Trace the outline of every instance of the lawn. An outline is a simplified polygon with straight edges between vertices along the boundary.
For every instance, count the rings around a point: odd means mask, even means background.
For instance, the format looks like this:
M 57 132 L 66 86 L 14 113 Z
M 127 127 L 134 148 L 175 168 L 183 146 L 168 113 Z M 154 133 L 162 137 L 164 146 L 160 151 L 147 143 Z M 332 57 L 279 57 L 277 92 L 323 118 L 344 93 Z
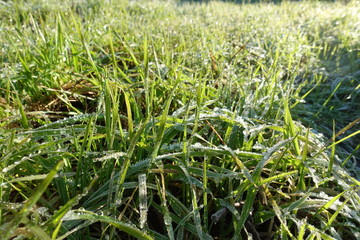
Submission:
M 267 1 L 251 4 L 211 1 L 204 3 L 169 0 L 127 0 L 122 1 L 100 0 L 16 0 L 0 2 L 0 239 L 70 239 L 299 239 L 360 239 L 360 1 L 329 1 L 275 2 Z

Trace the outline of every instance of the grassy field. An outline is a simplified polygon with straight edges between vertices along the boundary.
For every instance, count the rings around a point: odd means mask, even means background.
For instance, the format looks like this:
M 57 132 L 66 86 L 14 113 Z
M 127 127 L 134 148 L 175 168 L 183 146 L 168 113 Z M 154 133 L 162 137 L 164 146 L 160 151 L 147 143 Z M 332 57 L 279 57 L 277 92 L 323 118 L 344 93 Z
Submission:
M 360 1 L 334 2 L 313 1 L 247 4 L 216 2 L 197 4 L 175 1 L 48 0 L 0 1 L 0 239 L 178 239 L 360 239 L 360 129 Z

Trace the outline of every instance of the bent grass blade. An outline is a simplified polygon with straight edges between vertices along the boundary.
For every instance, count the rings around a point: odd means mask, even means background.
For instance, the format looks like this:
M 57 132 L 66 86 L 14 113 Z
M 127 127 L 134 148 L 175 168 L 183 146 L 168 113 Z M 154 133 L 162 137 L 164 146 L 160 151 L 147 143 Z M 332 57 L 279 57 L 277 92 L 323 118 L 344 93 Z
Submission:
M 139 240 L 153 240 L 153 238 L 136 227 L 128 223 L 123 222 L 108 216 L 99 215 L 95 213 L 87 211 L 75 211 L 71 214 L 68 215 L 70 216 L 66 219 L 69 220 L 85 220 L 95 222 L 100 222 L 107 223 L 122 231 L 123 231 Z
M 46 178 L 44 180 L 37 188 L 34 192 L 32 196 L 27 200 L 23 207 L 14 217 L 9 223 L 7 223 L 3 229 L 4 235 L 4 239 L 8 239 L 13 233 L 14 231 L 19 225 L 31 210 L 36 203 L 40 198 L 50 184 L 57 173 L 61 168 L 63 164 L 63 161 L 59 161 L 61 162 L 58 162 L 54 169 L 50 171 Z

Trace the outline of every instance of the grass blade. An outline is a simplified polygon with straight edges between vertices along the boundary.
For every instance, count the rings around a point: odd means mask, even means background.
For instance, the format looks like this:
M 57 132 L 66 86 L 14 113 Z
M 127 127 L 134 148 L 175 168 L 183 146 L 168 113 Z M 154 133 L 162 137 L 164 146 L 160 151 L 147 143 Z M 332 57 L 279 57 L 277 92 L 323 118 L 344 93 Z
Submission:
M 140 225 L 140 229 L 143 229 L 147 223 L 147 214 L 148 210 L 147 199 L 147 193 L 146 178 L 146 174 L 142 174 L 138 176 L 139 186 L 139 203 L 140 221 L 139 219 Z
M 62 160 L 58 162 L 54 169 L 50 171 L 46 178 L 43 181 L 37 188 L 32 195 L 26 202 L 23 207 L 14 217 L 11 221 L 11 222 L 5 224 L 5 226 L 2 226 L 4 235 L 3 234 L 4 239 L 8 239 L 13 233 L 14 231 L 19 225 L 31 210 L 36 203 L 40 198 L 50 184 L 57 173 L 61 168 L 63 164 Z
M 84 220 L 96 222 L 100 222 L 107 223 L 132 236 L 140 240 L 152 240 L 153 238 L 140 230 L 134 226 L 129 224 L 110 217 L 109 216 L 105 216 L 99 215 L 95 213 L 87 211 L 74 211 L 74 213 L 67 217 L 67 220 Z

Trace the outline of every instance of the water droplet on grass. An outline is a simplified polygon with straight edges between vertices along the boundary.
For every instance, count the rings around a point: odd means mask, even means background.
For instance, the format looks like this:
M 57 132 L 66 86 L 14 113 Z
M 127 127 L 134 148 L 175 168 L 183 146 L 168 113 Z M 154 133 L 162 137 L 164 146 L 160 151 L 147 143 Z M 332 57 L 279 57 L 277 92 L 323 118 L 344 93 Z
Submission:
M 165 215 L 164 217 L 164 221 L 165 225 L 169 225 L 168 226 L 172 224 L 172 218 L 169 216 Z

